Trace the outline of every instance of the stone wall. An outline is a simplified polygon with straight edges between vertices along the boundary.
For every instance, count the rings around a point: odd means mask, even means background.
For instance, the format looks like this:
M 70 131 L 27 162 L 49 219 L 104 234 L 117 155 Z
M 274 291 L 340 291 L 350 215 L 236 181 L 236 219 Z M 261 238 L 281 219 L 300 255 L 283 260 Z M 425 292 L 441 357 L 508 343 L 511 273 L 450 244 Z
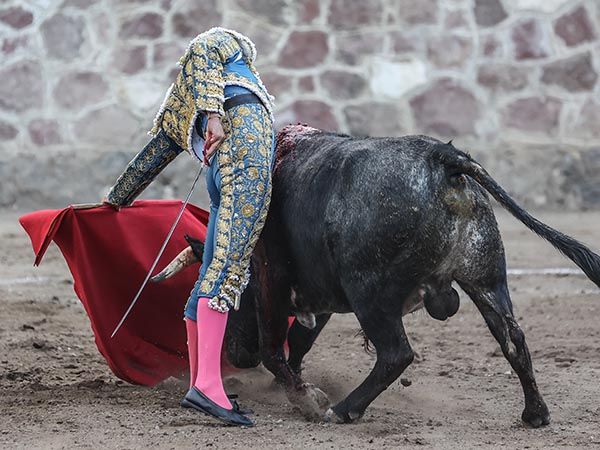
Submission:
M 529 207 L 600 208 L 600 36 L 600 2 L 596 0 L 207 0 L 37 0 L 21 1 L 1 0 L 0 11 L 0 205 L 23 207 L 61 206 L 67 203 L 96 201 L 147 138 L 145 134 L 177 69 L 175 64 L 192 36 L 216 24 L 234 28 L 252 37 L 259 49 L 258 67 L 268 88 L 277 98 L 277 126 L 302 121 L 322 128 L 360 135 L 397 135 L 423 132 L 447 140 L 475 155 L 512 194 Z M 181 156 L 145 194 L 150 197 L 182 197 L 196 171 L 186 156 Z

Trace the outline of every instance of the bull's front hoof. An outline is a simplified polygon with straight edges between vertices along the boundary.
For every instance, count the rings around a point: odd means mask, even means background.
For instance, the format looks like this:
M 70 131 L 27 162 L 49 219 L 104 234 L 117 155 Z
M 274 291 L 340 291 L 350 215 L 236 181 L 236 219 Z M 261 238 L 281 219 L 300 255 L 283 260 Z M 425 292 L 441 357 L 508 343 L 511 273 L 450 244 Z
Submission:
M 341 424 L 345 423 L 344 419 L 336 414 L 331 407 L 326 412 L 324 418 L 325 422 L 336 423 Z
M 341 414 L 335 411 L 335 407 L 329 408 L 325 414 L 324 418 L 326 422 L 336 423 L 340 424 L 347 423 L 351 423 L 356 421 L 362 417 L 362 414 L 355 412 L 350 411 L 350 412 Z
M 550 424 L 550 415 L 546 405 L 543 405 L 538 408 L 534 410 L 532 409 L 530 410 L 526 408 L 523 412 L 521 417 L 524 423 L 533 428 L 538 428 Z
M 309 420 L 316 421 L 321 421 L 325 411 L 330 407 L 330 402 L 328 396 L 323 391 L 311 384 L 305 384 L 298 390 L 288 391 L 288 397 L 291 402 L 300 409 L 301 413 Z

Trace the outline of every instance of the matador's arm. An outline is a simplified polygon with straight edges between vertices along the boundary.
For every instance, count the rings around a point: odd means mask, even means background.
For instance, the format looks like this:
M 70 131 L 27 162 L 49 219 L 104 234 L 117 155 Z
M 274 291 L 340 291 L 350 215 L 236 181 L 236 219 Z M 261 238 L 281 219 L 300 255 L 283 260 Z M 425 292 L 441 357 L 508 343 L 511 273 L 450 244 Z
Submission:
M 130 162 L 106 195 L 106 201 L 112 205 L 117 206 L 129 206 L 135 199 L 154 179 L 161 171 L 183 151 L 162 129 Z
M 226 32 L 219 31 L 213 33 L 203 34 L 193 40 L 188 51 L 181 61 L 183 75 L 188 89 L 193 93 L 196 111 L 216 112 L 223 116 L 224 90 L 225 85 L 224 72 L 224 64 L 227 59 L 242 50 L 234 38 Z

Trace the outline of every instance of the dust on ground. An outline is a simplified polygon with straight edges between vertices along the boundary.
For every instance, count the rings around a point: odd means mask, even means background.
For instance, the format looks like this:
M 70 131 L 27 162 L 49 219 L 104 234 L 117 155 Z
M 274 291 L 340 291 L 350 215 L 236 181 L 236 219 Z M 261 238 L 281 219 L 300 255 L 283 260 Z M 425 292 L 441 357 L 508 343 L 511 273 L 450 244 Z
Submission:
M 510 275 L 509 282 L 516 315 L 525 332 L 540 389 L 550 409 L 553 420 L 549 426 L 534 430 L 523 427 L 520 418 L 524 400 L 519 382 L 470 300 L 462 294 L 459 313 L 444 323 L 433 320 L 422 310 L 404 319 L 410 341 L 420 357 L 403 375 L 404 383 L 396 380 L 368 409 L 363 419 L 352 425 L 307 422 L 272 381 L 272 376 L 262 368 L 239 372 L 226 380 L 227 391 L 240 393 L 242 405 L 256 410 L 254 429 L 229 428 L 178 405 L 187 388 L 185 381 L 171 379 L 152 388 L 129 385 L 113 376 L 95 346 L 88 319 L 73 291 L 70 274 L 55 244 L 50 247 L 40 268 L 32 268 L 33 256 L 29 241 L 17 222 L 18 212 L 0 212 L 0 439 L 1 449 L 250 449 L 332 449 L 345 448 L 368 449 L 459 449 L 482 448 L 499 449 L 600 448 L 600 290 L 582 275 Z M 356 334 L 358 325 L 353 315 L 337 315 L 332 319 L 305 360 L 304 378 L 327 392 L 333 402 L 339 401 L 363 380 L 374 363 L 374 357 L 365 353 Z M 575 266 L 505 213 L 498 212 L 510 269 L 571 268 Z M 600 250 L 599 213 L 545 214 L 539 218 Z

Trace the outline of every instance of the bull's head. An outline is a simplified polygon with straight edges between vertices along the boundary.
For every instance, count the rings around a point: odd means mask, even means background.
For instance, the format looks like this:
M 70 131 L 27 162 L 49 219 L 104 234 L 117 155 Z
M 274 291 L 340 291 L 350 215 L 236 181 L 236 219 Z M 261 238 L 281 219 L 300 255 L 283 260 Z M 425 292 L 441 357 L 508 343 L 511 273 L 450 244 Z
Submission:
M 190 245 L 180 252 L 178 256 L 173 259 L 160 273 L 151 278 L 151 282 L 159 282 L 170 278 L 180 272 L 187 267 L 197 262 L 202 262 L 202 257 L 204 249 L 204 242 L 186 235 L 185 238 Z

